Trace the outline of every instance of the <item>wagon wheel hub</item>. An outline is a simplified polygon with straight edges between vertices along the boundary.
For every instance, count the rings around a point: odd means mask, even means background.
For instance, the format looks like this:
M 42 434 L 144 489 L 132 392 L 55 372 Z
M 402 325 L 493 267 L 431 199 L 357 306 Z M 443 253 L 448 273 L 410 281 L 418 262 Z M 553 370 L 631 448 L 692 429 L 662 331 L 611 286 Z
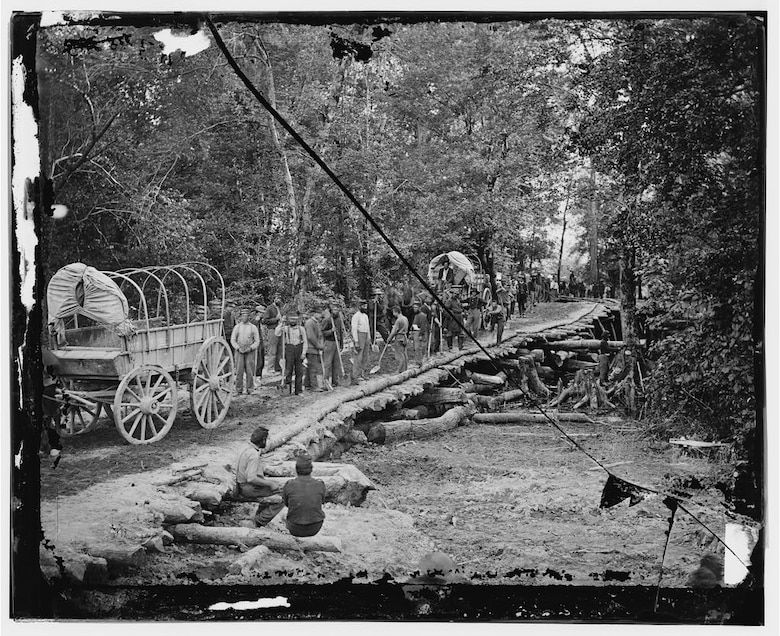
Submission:
M 220 388 L 220 382 L 219 378 L 215 377 L 213 377 L 208 380 L 209 387 L 211 391 L 218 391 Z
M 140 401 L 140 409 L 142 413 L 147 414 L 153 414 L 159 412 L 159 402 L 155 399 L 151 397 L 142 397 Z

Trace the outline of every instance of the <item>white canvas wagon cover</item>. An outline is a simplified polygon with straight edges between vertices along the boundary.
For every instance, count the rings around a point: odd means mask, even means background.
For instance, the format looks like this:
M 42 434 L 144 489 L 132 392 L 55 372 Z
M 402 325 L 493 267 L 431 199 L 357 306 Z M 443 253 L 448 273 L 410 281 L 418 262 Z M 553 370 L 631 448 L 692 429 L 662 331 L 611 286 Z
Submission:
M 434 282 L 443 266 L 442 263 L 445 257 L 449 260 L 451 266 L 454 271 L 454 283 L 458 285 L 462 284 L 464 280 L 469 285 L 473 285 L 476 281 L 476 276 L 473 264 L 470 259 L 458 251 L 450 251 L 450 252 L 439 254 L 430 261 L 428 272 L 428 278 L 430 282 Z
M 64 318 L 78 314 L 85 316 L 99 323 L 116 327 L 128 320 L 128 303 L 124 294 L 112 279 L 94 268 L 81 263 L 72 263 L 58 270 L 49 282 L 47 289 L 48 321 L 58 332 Z

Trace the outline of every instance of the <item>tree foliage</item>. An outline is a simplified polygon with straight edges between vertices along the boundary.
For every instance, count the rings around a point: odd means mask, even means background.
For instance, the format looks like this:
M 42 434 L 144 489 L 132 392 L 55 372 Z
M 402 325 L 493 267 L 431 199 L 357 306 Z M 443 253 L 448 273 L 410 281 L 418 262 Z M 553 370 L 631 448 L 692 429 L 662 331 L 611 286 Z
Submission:
M 619 249 L 635 251 L 639 270 L 652 287 L 652 301 L 645 309 L 651 327 L 682 320 L 689 325 L 684 331 L 662 339 L 651 352 L 659 364 L 649 383 L 651 408 L 661 416 L 674 412 L 703 418 L 712 423 L 711 435 L 738 435 L 755 424 L 754 352 L 760 344 L 753 339 L 755 282 L 758 274 L 763 170 L 761 131 L 762 47 L 763 29 L 753 18 L 726 17 L 702 19 L 618 22 L 586 29 L 583 39 L 598 37 L 599 51 L 585 67 L 582 82 L 594 99 L 575 138 L 578 144 L 619 187 L 618 197 L 606 229 L 607 238 Z

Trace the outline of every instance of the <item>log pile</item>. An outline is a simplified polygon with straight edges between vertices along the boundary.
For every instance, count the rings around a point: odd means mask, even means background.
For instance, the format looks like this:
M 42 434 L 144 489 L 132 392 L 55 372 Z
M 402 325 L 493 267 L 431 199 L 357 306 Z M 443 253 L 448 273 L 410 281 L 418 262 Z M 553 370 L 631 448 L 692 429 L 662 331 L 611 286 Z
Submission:
M 469 406 L 459 406 L 449 410 L 437 418 L 394 421 L 374 424 L 368 432 L 368 441 L 378 444 L 387 444 L 409 439 L 420 439 L 433 436 L 454 428 L 465 423 L 473 412 L 473 408 Z

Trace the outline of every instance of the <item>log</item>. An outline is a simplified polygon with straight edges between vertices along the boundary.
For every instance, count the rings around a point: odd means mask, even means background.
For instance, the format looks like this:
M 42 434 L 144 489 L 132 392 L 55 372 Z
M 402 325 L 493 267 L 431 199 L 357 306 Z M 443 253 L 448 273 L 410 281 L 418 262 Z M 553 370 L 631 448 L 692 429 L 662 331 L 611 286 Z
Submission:
M 545 366 L 540 366 L 536 368 L 538 377 L 546 379 L 554 379 L 556 376 L 555 372 L 552 368 Z
M 61 558 L 62 570 L 58 564 L 53 553 L 41 544 L 39 548 L 39 560 L 41 572 L 47 580 L 59 579 L 63 576 L 69 581 L 81 584 L 99 584 L 106 583 L 108 579 L 108 566 L 105 559 L 85 554 L 67 551 L 63 553 L 57 552 L 57 557 Z
M 556 350 L 571 350 L 575 351 L 582 350 L 586 350 L 598 352 L 601 345 L 601 341 L 596 339 L 582 339 L 580 340 L 571 339 L 567 340 L 563 340 L 547 343 L 543 345 L 544 348 Z M 623 341 L 610 340 L 607 344 L 609 351 L 617 351 L 623 348 L 625 345 Z
M 362 431 L 355 429 L 353 429 L 346 434 L 341 440 L 345 444 L 352 445 L 359 444 L 363 444 L 367 443 L 367 439 L 366 434 Z
M 491 384 L 477 384 L 473 382 L 469 382 L 461 384 L 461 389 L 467 394 L 482 394 L 491 393 L 496 390 L 496 386 Z
M 155 500 L 150 505 L 151 509 L 163 516 L 162 523 L 166 525 L 172 524 L 191 523 L 197 523 L 202 522 L 204 518 L 200 504 L 196 502 L 183 499 L 179 500 Z
M 522 373 L 521 388 L 527 392 L 529 391 L 546 398 L 549 394 L 549 390 L 540 379 L 539 368 L 536 364 L 535 359 L 531 356 L 525 356 L 518 359 L 523 367 Z
M 218 508 L 222 502 L 226 494 L 224 487 L 217 486 L 213 484 L 203 483 L 194 483 L 185 493 L 185 497 L 199 503 L 203 509 L 212 510 Z
M 228 568 L 230 573 L 235 574 L 240 574 L 246 576 L 256 569 L 270 556 L 271 552 L 265 545 L 258 545 L 249 550 L 233 562 Z
M 262 545 L 276 551 L 300 551 L 341 552 L 342 548 L 341 538 L 322 535 L 304 538 L 298 538 L 277 531 L 260 528 L 252 528 L 217 526 L 205 526 L 197 524 L 178 524 L 170 527 L 169 531 L 177 541 L 204 544 L 229 545 L 244 545 L 248 547 L 253 547 Z
M 102 546 L 88 546 L 87 553 L 91 556 L 100 559 L 104 559 L 107 565 L 107 569 L 109 576 L 115 576 L 120 575 L 128 571 L 137 569 L 145 563 L 147 551 L 142 545 L 130 547 Z
M 325 485 L 326 491 L 325 497 L 326 501 L 343 505 L 360 506 L 365 500 L 369 490 L 375 490 L 373 483 L 358 469 L 354 466 L 349 464 L 330 464 L 322 467 L 320 462 L 315 462 L 313 466 L 312 477 L 322 480 Z M 266 478 L 282 487 L 287 481 L 295 476 L 295 462 L 284 462 L 265 469 Z M 270 475 L 273 471 L 275 476 Z
M 549 423 L 549 419 L 556 420 L 556 413 L 548 413 L 549 418 L 541 413 L 531 413 L 515 411 L 516 412 L 492 413 L 477 413 L 472 418 L 473 423 L 484 424 L 521 423 Z M 557 416 L 559 422 L 574 422 L 593 423 L 592 419 L 586 415 L 581 413 L 558 413 Z
M 502 374 L 490 375 L 474 372 L 469 372 L 468 375 L 469 379 L 478 384 L 487 384 L 495 386 L 503 386 L 506 382 L 506 376 L 502 377 Z
M 587 362 L 571 358 L 565 360 L 562 368 L 566 371 L 572 372 L 585 369 L 595 369 L 599 366 L 597 362 Z
M 437 418 L 380 423 L 375 424 L 369 431 L 368 440 L 377 444 L 393 443 L 401 440 L 426 438 L 454 428 L 465 422 L 474 409 L 467 406 L 459 406 L 448 411 L 443 415 Z
M 435 409 L 433 405 L 419 405 L 414 407 L 404 408 L 399 410 L 390 416 L 390 420 L 404 420 L 421 419 L 431 417 L 435 415 Z
M 408 403 L 411 405 L 422 405 L 448 403 L 455 404 L 465 404 L 467 400 L 465 392 L 462 388 L 448 387 L 435 387 L 411 398 Z

